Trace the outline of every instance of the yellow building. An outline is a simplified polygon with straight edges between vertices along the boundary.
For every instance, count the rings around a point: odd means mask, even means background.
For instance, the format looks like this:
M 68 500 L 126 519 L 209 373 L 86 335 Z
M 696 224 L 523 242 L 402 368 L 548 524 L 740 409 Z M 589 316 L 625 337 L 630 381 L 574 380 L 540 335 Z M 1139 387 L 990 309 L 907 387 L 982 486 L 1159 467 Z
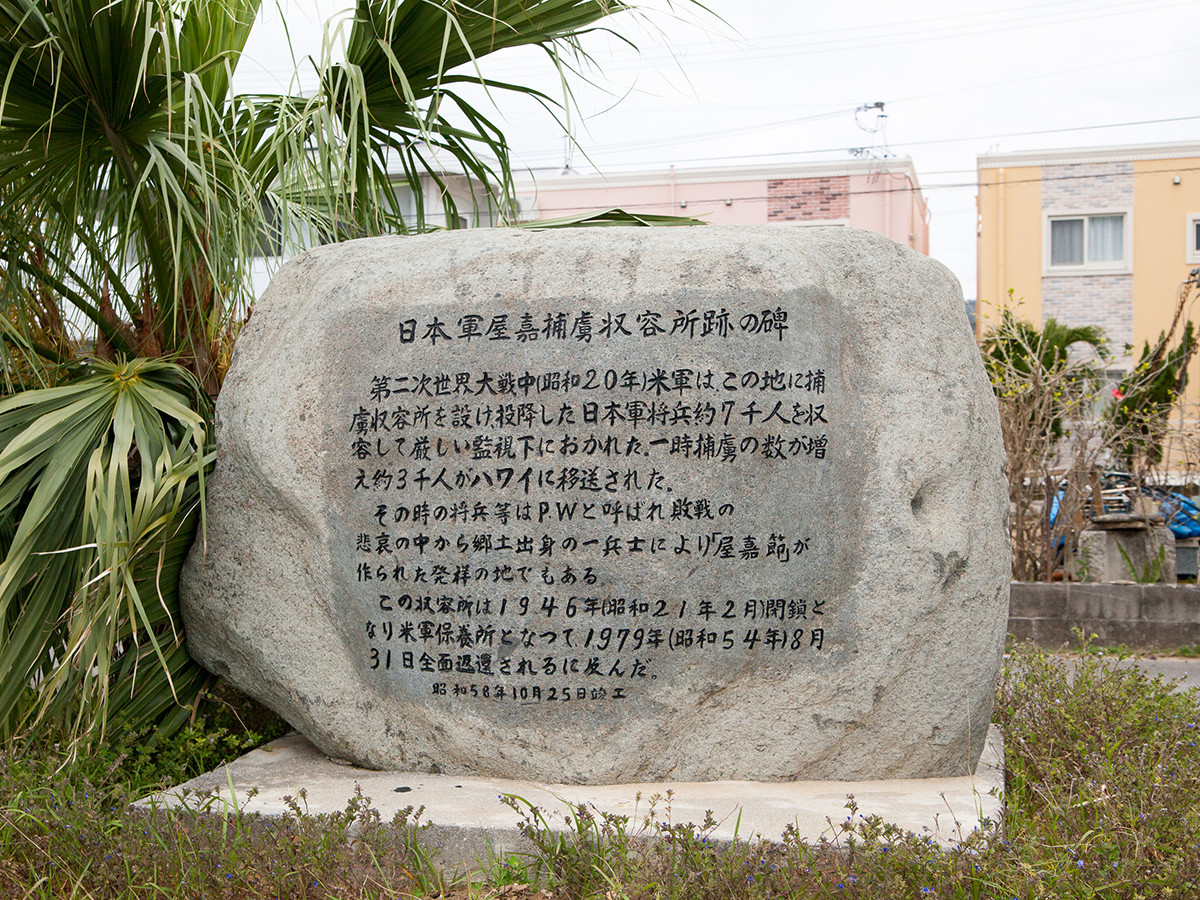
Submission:
M 977 322 L 983 332 L 1012 292 L 1017 316 L 1039 325 L 1050 317 L 1070 326 L 1097 325 L 1104 329 L 1118 358 L 1129 343 L 1135 361 L 1144 341 L 1153 341 L 1170 325 L 1182 281 L 1200 264 L 1200 143 L 1188 142 L 989 154 L 978 156 L 978 191 Z M 1129 357 L 1113 364 L 1127 369 Z

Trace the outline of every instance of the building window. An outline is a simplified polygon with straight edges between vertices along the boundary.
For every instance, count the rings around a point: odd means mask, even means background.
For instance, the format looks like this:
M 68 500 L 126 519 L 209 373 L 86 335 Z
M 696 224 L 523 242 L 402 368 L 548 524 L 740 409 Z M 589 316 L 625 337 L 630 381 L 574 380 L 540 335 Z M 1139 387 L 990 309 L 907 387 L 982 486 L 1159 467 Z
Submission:
M 1125 211 L 1102 210 L 1068 215 L 1052 214 L 1047 216 L 1044 231 L 1045 242 L 1046 274 L 1085 274 L 1097 272 L 1128 272 L 1131 253 L 1129 214 Z
M 1200 263 L 1200 213 L 1188 214 L 1187 221 L 1187 252 L 1186 261 L 1189 263 Z

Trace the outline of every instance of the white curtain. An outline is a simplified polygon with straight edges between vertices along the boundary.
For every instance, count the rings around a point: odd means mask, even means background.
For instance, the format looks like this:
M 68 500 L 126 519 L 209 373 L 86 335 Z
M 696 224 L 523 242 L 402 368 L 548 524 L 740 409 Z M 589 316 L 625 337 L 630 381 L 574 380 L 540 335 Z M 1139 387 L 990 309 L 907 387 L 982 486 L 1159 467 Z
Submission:
M 1122 260 L 1124 256 L 1124 237 L 1123 232 L 1124 216 L 1120 215 L 1089 217 L 1088 228 L 1088 262 L 1114 262 Z

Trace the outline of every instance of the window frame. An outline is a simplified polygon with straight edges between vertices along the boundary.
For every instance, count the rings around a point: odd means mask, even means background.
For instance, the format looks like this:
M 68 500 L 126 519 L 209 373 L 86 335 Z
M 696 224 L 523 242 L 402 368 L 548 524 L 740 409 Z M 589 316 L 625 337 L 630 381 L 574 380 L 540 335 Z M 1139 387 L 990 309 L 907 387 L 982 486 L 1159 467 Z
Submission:
M 1197 229 L 1200 224 L 1200 213 L 1188 213 L 1186 217 L 1185 244 L 1186 250 L 1185 261 L 1190 264 L 1200 263 L 1200 234 Z
M 1044 277 L 1107 274 L 1132 274 L 1133 228 L 1133 210 L 1127 206 L 1107 208 L 1051 209 L 1043 211 L 1042 246 L 1042 273 Z M 1089 218 L 1096 216 L 1118 216 L 1124 217 L 1122 260 L 1092 262 L 1087 260 Z M 1085 260 L 1082 265 L 1051 265 L 1051 222 L 1081 218 L 1084 223 L 1084 246 Z

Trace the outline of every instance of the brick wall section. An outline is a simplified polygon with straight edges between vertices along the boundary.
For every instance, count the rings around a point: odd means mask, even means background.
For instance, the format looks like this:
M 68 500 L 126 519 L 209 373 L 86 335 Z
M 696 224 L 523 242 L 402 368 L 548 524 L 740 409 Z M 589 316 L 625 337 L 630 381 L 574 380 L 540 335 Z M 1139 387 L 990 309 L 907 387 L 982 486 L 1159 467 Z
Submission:
M 849 175 L 817 178 L 779 180 L 769 180 L 767 184 L 768 200 L 768 222 L 838 219 L 849 219 Z
M 1110 340 L 1112 352 L 1120 357 L 1124 344 L 1133 342 L 1133 276 L 1128 274 L 1115 275 L 1078 275 L 1042 278 L 1042 319 L 1055 318 L 1059 323 L 1073 326 L 1095 325 L 1102 328 Z
M 1123 207 L 1132 207 L 1134 199 L 1133 163 L 1093 163 L 1042 167 L 1042 209 L 1049 211 L 1092 208 Z
M 1133 341 L 1133 277 L 1126 275 L 1073 275 L 1046 277 L 1042 279 L 1042 320 L 1053 317 L 1061 323 L 1073 326 L 1096 325 L 1104 329 L 1112 343 L 1111 349 L 1119 356 L 1125 344 Z M 1134 199 L 1133 163 L 1076 164 L 1042 167 L 1042 210 L 1055 213 L 1079 209 L 1133 208 Z

